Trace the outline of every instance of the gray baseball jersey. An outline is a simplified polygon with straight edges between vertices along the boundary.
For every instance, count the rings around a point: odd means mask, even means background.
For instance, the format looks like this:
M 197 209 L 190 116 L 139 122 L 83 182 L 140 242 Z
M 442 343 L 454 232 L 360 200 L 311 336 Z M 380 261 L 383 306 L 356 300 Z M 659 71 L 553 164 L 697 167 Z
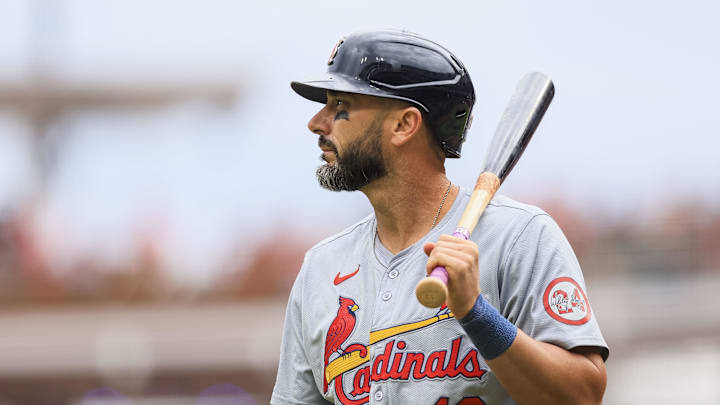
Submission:
M 439 224 L 421 240 L 394 256 L 376 240 L 376 222 L 373 214 L 342 232 L 321 242 L 309 250 L 292 289 L 287 308 L 278 374 L 271 404 L 407 404 L 466 405 L 514 403 L 495 377 L 462 328 L 447 308 L 429 309 L 421 305 L 415 297 L 415 286 L 425 275 L 426 256 L 422 247 L 425 242 L 437 240 L 441 234 L 451 234 L 471 196 L 467 190 L 461 190 L 452 207 Z M 534 339 L 569 349 L 579 346 L 600 346 L 606 359 L 608 350 L 588 301 L 582 272 L 572 249 L 556 223 L 541 210 L 496 194 L 470 238 L 479 246 L 480 287 L 483 295 L 500 313 Z

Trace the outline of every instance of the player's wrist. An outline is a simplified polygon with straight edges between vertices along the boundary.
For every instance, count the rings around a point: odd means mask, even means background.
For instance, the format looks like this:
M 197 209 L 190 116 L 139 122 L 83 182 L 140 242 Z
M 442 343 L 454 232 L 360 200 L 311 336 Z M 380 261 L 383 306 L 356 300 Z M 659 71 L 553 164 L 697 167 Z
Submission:
M 503 354 L 512 344 L 517 334 L 517 327 L 505 318 L 479 294 L 473 306 L 468 313 L 458 319 L 460 324 L 468 335 L 482 356 L 487 360 L 491 360 Z
M 477 301 L 477 297 L 480 296 L 479 291 L 474 298 L 468 298 L 468 301 L 464 303 L 460 307 L 456 306 L 455 308 L 451 308 L 454 315 L 458 320 L 465 318 L 472 310 L 474 306 Z

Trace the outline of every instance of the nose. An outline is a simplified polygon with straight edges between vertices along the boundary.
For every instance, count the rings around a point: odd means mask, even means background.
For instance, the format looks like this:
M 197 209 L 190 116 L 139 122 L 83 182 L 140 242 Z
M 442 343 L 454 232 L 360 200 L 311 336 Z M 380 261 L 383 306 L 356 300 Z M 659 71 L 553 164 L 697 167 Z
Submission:
M 331 126 L 330 124 L 329 115 L 327 111 L 327 107 L 324 107 L 313 116 L 308 123 L 308 127 L 311 132 L 318 135 L 328 135 L 330 131 Z

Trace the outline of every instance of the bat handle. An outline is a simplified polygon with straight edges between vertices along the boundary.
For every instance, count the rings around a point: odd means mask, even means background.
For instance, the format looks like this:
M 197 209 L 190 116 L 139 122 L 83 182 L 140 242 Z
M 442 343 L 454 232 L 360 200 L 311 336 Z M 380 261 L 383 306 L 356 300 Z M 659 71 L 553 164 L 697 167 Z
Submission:
M 429 308 L 436 308 L 441 306 L 447 301 L 448 293 L 447 285 L 449 280 L 447 271 L 444 267 L 438 266 L 424 279 L 419 282 L 416 287 L 416 295 L 419 302 Z M 470 232 L 466 228 L 458 227 L 455 231 L 452 236 L 468 241 Z

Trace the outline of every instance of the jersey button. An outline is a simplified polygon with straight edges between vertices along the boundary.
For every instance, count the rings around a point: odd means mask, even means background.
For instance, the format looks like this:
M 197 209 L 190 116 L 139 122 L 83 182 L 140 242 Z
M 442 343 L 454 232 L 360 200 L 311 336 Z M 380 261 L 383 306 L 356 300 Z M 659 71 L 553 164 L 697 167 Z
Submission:
M 394 269 L 388 273 L 388 275 L 390 279 L 394 279 L 398 277 L 399 273 L 398 270 Z
M 382 294 L 382 299 L 385 301 L 387 301 L 391 299 L 392 295 L 393 294 L 389 291 L 387 291 Z
M 383 399 L 383 395 L 382 391 L 377 391 L 374 396 L 375 400 L 377 401 L 381 401 Z

